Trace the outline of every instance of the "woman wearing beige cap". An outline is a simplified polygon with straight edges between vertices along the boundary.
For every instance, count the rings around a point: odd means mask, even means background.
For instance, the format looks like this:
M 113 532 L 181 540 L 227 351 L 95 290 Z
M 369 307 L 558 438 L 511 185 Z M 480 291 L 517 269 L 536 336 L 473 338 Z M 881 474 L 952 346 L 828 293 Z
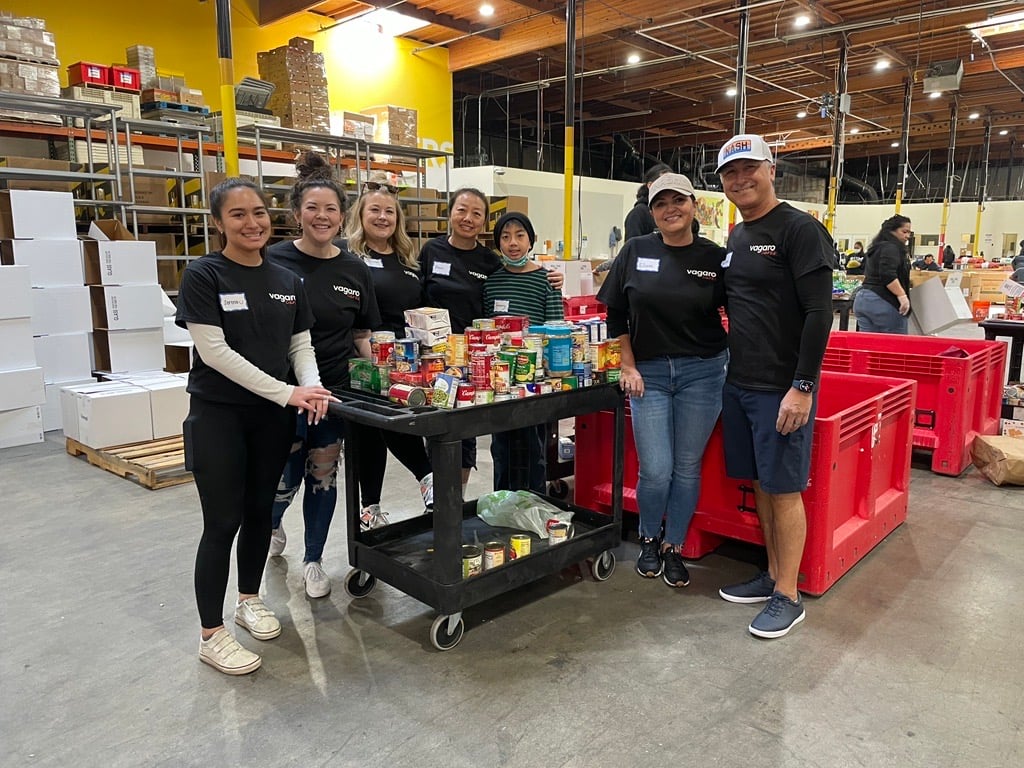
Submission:
M 705 447 L 720 412 L 722 391 L 728 360 L 727 341 L 718 310 L 724 303 L 723 268 L 725 249 L 691 231 L 695 213 L 695 193 L 689 178 L 670 172 L 653 181 L 649 192 L 650 207 L 659 231 L 628 240 L 617 257 L 597 297 L 607 306 L 608 337 L 617 337 L 621 344 L 621 387 L 630 397 L 633 430 L 639 464 L 637 488 L 641 549 L 636 568 L 643 578 L 662 578 L 671 587 L 687 587 L 690 578 L 680 554 L 699 497 L 701 464 Z

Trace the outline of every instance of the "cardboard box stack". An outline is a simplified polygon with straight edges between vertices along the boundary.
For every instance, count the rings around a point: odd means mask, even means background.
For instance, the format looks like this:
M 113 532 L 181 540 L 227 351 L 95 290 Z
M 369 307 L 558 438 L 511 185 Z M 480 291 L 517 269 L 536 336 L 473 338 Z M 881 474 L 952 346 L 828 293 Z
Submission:
M 157 280 L 156 244 L 148 241 L 137 241 L 118 220 L 95 221 L 84 244 L 85 258 L 85 281 L 89 287 L 94 331 L 93 344 L 95 367 L 98 371 L 110 373 L 161 371 L 164 365 L 162 292 Z
M 156 87 L 157 74 L 154 49 L 150 46 L 136 44 L 128 47 L 126 51 L 126 58 L 128 66 L 137 70 L 140 75 L 140 84 L 142 89 L 150 89 Z
M 35 363 L 41 370 L 40 380 L 44 383 L 42 406 L 42 429 L 47 430 L 60 429 L 59 404 L 59 389 L 71 383 L 91 380 L 92 365 L 88 332 L 92 329 L 88 290 L 83 284 L 82 243 L 77 239 L 72 195 L 66 192 L 14 190 L 0 195 L 0 248 L 0 262 L 26 270 L 31 291 L 30 329 Z
M 323 54 L 314 52 L 312 40 L 297 37 L 291 39 L 288 44 L 257 55 L 260 78 L 277 86 L 266 106 L 280 118 L 282 126 L 301 130 L 328 133 L 330 129 L 327 83 Z
M 410 233 L 430 233 L 447 231 L 447 220 L 441 216 L 440 211 L 441 194 L 439 190 L 428 188 L 407 187 L 402 189 L 399 194 L 400 199 L 405 215 L 406 231 Z
M 58 97 L 60 93 L 59 64 L 52 33 L 46 31 L 44 20 L 39 18 L 19 17 L 0 10 L 0 90 L 31 95 Z M 33 121 L 60 122 L 60 117 L 23 112 L 6 112 L 5 117 Z
M 362 114 L 373 117 L 375 122 L 374 141 L 397 146 L 416 147 L 418 134 L 417 115 L 417 110 L 405 107 L 389 105 L 369 107 L 361 110 Z
M 32 293 L 28 266 L 0 266 L 0 448 L 36 443 L 43 441 L 42 406 L 45 398 L 42 371 L 36 363 L 31 327 Z

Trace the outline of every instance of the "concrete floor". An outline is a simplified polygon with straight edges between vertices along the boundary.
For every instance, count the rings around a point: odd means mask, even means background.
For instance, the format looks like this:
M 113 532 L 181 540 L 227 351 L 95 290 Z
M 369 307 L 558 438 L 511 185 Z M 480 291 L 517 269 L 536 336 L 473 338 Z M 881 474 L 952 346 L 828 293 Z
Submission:
M 561 767 L 694 765 L 841 768 L 852 766 L 1008 768 L 1024 765 L 1024 662 L 1019 651 L 1024 622 L 1024 488 L 996 488 L 972 468 L 956 479 L 913 468 L 908 520 L 820 599 L 807 598 L 807 620 L 783 640 L 757 641 L 745 629 L 759 607 L 728 604 L 717 596 L 719 586 L 753 575 L 757 551 L 730 546 L 691 565 L 692 585 L 680 591 L 637 577 L 631 565 L 638 549 L 632 540 L 619 547 L 619 567 L 606 583 L 568 571 L 466 611 L 467 635 L 456 649 L 442 654 L 429 644 L 432 609 L 382 584 L 367 599 L 350 600 L 339 582 L 348 569 L 343 525 L 335 525 L 324 560 L 336 589 L 324 600 L 307 600 L 301 582 L 301 515 L 293 508 L 284 518 L 290 544 L 266 571 L 266 600 L 285 626 L 279 639 L 262 643 L 240 630 L 242 644 L 263 654 L 264 668 L 242 679 L 224 676 L 197 661 L 198 624 L 192 588 L 192 566 L 200 528 L 199 503 L 192 484 L 152 492 L 67 455 L 56 432 L 44 444 L 0 451 L 0 483 L 7 501 L 0 547 L 0 628 L 5 646 L 0 661 L 0 766 L 497 766 Z M 386 485 L 386 509 L 414 512 L 417 490 L 410 476 L 392 460 Z M 490 489 L 488 465 L 471 481 L 471 497 Z

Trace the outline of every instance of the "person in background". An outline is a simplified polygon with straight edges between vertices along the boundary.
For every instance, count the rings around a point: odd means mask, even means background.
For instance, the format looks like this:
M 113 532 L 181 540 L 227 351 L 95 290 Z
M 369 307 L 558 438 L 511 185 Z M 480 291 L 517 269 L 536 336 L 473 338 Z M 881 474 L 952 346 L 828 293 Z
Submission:
M 281 624 L 258 594 L 269 546 L 274 495 L 295 429 L 295 407 L 314 425 L 325 417 L 331 392 L 321 386 L 309 332 L 314 320 L 300 278 L 266 258 L 264 250 L 272 228 L 265 198 L 251 181 L 230 177 L 210 191 L 210 214 L 221 236 L 222 249 L 190 262 L 183 273 L 175 322 L 188 330 L 195 344 L 193 366 L 189 375 L 190 410 L 183 424 L 186 467 L 193 473 L 203 512 L 203 531 L 196 556 L 194 582 L 201 623 L 200 660 L 227 675 L 243 675 L 258 669 L 262 657 L 244 648 L 224 626 L 223 613 L 232 546 L 236 539 L 238 594 L 233 620 L 260 641 L 280 636 Z M 286 382 L 292 370 L 300 385 Z
M 914 261 L 911 267 L 915 270 L 922 271 L 941 271 L 941 267 L 936 263 L 932 254 L 926 254 L 920 259 Z
M 637 573 L 650 579 L 660 576 L 671 587 L 686 587 L 691 579 L 680 553 L 699 498 L 703 452 L 721 410 L 722 390 L 728 365 L 727 340 L 719 312 L 724 303 L 723 261 L 726 249 L 693 234 L 691 223 L 695 214 L 695 191 L 687 176 L 671 173 L 660 176 L 650 188 L 650 204 L 658 232 L 633 239 L 623 247 L 597 297 L 607 306 L 608 335 L 620 340 L 622 365 L 620 386 L 629 396 L 639 469 L 636 492 L 639 515 L 640 552 L 636 565 Z M 664 538 L 659 537 L 664 520 Z
M 728 313 L 730 365 L 723 393 L 722 422 L 727 476 L 752 479 L 757 512 L 766 546 L 769 569 L 747 582 L 722 588 L 719 593 L 724 600 L 739 603 L 768 603 L 747 628 L 751 634 L 763 638 L 781 638 L 806 617 L 798 589 L 798 577 L 806 536 L 806 516 L 801 494 L 808 484 L 819 374 L 832 323 L 832 243 L 830 234 L 816 219 L 777 199 L 774 187 L 775 167 L 771 150 L 762 136 L 747 134 L 733 137 L 720 149 L 717 168 L 726 197 L 737 207 L 743 219 L 729 235 L 724 265 Z
M 420 254 L 420 271 L 425 302 L 429 305 L 448 309 L 453 333 L 460 334 L 478 318 L 484 317 L 484 287 L 487 277 L 502 267 L 501 257 L 478 241 L 486 228 L 489 205 L 486 195 L 478 189 L 466 187 L 455 190 L 449 201 L 449 232 L 447 236 L 431 239 L 422 248 Z M 476 438 L 468 438 L 462 441 L 462 481 L 464 494 L 471 470 L 476 467 Z M 552 270 L 545 274 L 554 290 L 560 290 L 564 280 L 563 273 Z
M 912 231 L 911 221 L 907 217 L 897 214 L 886 220 L 869 247 L 865 277 L 861 289 L 855 296 L 853 309 L 857 319 L 858 331 L 885 333 L 906 334 L 908 330 L 910 267 L 906 252 L 906 244 Z
M 847 255 L 845 270 L 848 275 L 863 275 L 865 268 L 865 254 L 863 248 L 863 244 L 859 241 L 854 242 L 854 250 Z
M 303 282 L 314 318 L 311 336 L 323 385 L 335 390 L 349 385 L 348 360 L 354 357 L 370 357 L 369 329 L 379 325 L 380 319 L 370 271 L 363 261 L 333 243 L 340 230 L 345 210 L 345 193 L 332 177 L 331 168 L 320 155 L 309 151 L 296 162 L 297 180 L 290 193 L 290 206 L 301 231 L 300 239 L 280 241 L 268 250 L 269 259 L 295 273 Z M 306 594 L 313 599 L 328 596 L 332 587 L 321 560 L 337 503 L 337 482 L 344 422 L 338 417 L 328 417 L 311 426 L 301 415 L 296 419 L 294 443 L 278 487 L 273 509 L 270 556 L 282 555 L 287 541 L 281 518 L 305 481 L 302 503 L 304 530 L 303 582 Z
M 1019 241 L 1019 253 L 1011 260 L 1011 269 L 1016 270 L 1024 268 L 1024 240 Z
M 350 250 L 361 257 L 370 269 L 381 320 L 373 329 L 395 332 L 397 338 L 405 338 L 405 310 L 423 306 L 423 301 L 418 260 L 411 240 L 405 231 L 403 212 L 394 186 L 367 181 L 356 204 L 349 213 L 346 230 Z M 357 471 L 362 499 L 361 524 L 365 530 L 387 524 L 387 514 L 381 510 L 380 501 L 389 450 L 418 480 L 424 509 L 429 510 L 433 503 L 433 473 L 422 437 L 352 423 L 351 432 L 358 450 Z
M 956 263 L 956 255 L 952 247 L 948 244 L 943 248 L 942 263 L 943 269 L 953 269 Z
M 643 178 L 643 182 L 639 187 L 636 194 L 636 201 L 633 207 L 626 217 L 624 224 L 624 242 L 628 242 L 631 238 L 649 234 L 655 231 L 656 225 L 648 203 L 650 187 L 656 179 L 665 174 L 671 172 L 671 167 L 663 163 L 658 163 L 647 170 Z
M 531 325 L 541 325 L 549 321 L 565 319 L 561 294 L 550 283 L 544 270 L 529 259 L 536 237 L 531 220 L 524 213 L 508 212 L 495 223 L 494 236 L 501 252 L 502 266 L 488 277 L 484 285 L 484 312 L 487 317 L 510 314 L 529 316 Z M 513 444 L 526 444 L 528 451 L 528 490 L 544 494 L 546 482 L 546 447 L 547 425 L 541 424 L 492 435 L 491 448 L 493 463 L 493 490 L 520 490 L 514 479 L 511 457 Z

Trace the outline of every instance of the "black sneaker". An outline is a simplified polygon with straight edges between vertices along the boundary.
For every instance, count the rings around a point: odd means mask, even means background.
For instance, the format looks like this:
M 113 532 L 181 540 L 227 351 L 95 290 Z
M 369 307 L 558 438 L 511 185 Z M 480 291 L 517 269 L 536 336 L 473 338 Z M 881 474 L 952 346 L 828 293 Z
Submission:
M 749 581 L 721 588 L 718 593 L 725 600 L 736 603 L 747 604 L 770 601 L 775 589 L 775 582 L 765 570 Z
M 662 552 L 663 568 L 663 579 L 668 586 L 673 587 L 685 587 L 689 585 L 690 581 L 689 574 L 687 569 L 678 550 L 674 547 Z
M 794 602 L 784 595 L 777 592 L 772 595 L 768 604 L 751 623 L 748 629 L 751 634 L 763 638 L 778 638 L 784 636 L 797 624 L 803 621 L 805 617 L 805 611 L 801 600 Z
M 636 562 L 636 569 L 638 574 L 646 578 L 655 578 L 662 574 L 663 567 L 662 556 L 660 550 L 660 543 L 658 539 L 654 538 L 641 538 L 640 545 L 640 553 Z

